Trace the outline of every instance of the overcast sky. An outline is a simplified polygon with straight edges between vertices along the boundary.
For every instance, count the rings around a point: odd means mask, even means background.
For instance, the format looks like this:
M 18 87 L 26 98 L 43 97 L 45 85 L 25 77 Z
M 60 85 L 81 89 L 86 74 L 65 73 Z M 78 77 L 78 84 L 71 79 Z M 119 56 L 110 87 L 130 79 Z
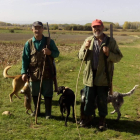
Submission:
M 48 22 L 49 24 L 56 23 L 62 23 L 60 24 L 69 23 L 83 24 L 90 23 L 96 19 L 100 19 L 103 21 L 107 21 L 122 24 L 126 21 L 134 22 L 135 21 L 139 21 L 140 23 L 140 0 L 0 0 L 0 21 L 12 23 L 21 23 L 19 24 L 32 23 L 38 20 L 43 22 L 44 23 Z

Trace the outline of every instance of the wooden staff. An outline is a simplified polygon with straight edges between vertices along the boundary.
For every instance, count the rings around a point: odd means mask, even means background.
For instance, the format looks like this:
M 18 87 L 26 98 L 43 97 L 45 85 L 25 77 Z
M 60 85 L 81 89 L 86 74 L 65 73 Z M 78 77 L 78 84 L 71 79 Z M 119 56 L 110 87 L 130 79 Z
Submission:
M 110 24 L 110 37 L 113 38 L 113 26 L 114 25 Z
M 111 82 L 110 86 L 110 90 L 109 95 L 113 95 L 113 82 L 112 84 L 113 77 L 114 65 L 111 72 L 112 72 Z M 113 24 L 110 24 L 110 38 L 113 38 Z
M 38 98 L 37 106 L 36 111 L 35 120 L 35 124 L 37 124 L 37 120 L 38 108 L 40 102 L 41 92 L 42 84 L 44 72 L 45 68 L 45 65 L 46 61 L 45 63 L 46 57 L 46 53 L 45 55 L 43 64 L 43 68 L 41 76 L 40 87 Z M 47 23 L 47 29 L 48 27 L 48 21 Z M 47 44 L 46 47 L 47 49 Z M 49 35 L 50 37 L 50 34 Z
M 55 72 L 55 75 L 53 79 L 53 82 L 54 82 L 54 88 L 55 88 L 54 92 L 58 92 L 58 84 L 57 84 L 57 78 L 56 78 L 56 65 L 55 65 L 55 61 L 53 62 L 53 65 L 54 67 L 53 67 Z M 48 26 L 48 22 L 47 22 L 48 35 L 49 35 L 49 44 L 47 40 L 48 45 L 50 44 L 50 32 L 49 32 L 49 26 Z M 50 47 L 48 46 L 48 47 Z M 50 49 L 50 48 L 49 48 Z

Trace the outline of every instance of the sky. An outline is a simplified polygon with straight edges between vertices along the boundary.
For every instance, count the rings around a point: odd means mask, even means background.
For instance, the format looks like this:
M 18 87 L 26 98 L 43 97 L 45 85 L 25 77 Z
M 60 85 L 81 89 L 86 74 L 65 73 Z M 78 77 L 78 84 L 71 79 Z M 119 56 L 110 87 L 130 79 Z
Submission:
M 118 23 L 121 25 L 126 21 L 133 22 L 137 21 L 140 22 L 140 0 L 0 0 L 0 21 L 11 23 L 22 24 L 31 24 L 35 21 L 40 21 L 44 23 L 48 22 L 50 24 L 66 24 L 64 23 L 72 24 L 72 23 L 84 25 L 84 24 L 89 23 L 96 19 L 100 19 L 103 21 Z

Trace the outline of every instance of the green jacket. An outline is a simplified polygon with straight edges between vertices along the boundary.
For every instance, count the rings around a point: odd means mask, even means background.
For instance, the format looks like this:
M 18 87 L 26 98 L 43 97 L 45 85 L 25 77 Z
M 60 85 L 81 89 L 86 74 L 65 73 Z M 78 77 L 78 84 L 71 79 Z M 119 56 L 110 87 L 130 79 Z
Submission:
M 94 40 L 93 36 L 91 36 L 87 38 L 83 44 L 79 52 L 79 59 L 83 60 L 84 59 L 85 63 L 85 68 L 83 74 L 83 84 L 87 86 L 92 87 L 93 85 L 100 86 L 108 86 L 107 75 L 106 77 L 105 69 L 104 54 L 102 48 L 105 43 L 102 43 L 99 55 L 99 59 L 98 66 L 95 78 L 93 83 L 93 73 L 92 69 L 93 61 L 93 46 Z M 119 62 L 123 56 L 116 42 L 113 38 L 110 38 L 109 42 L 107 47 L 109 47 L 109 55 L 107 59 L 108 69 L 110 80 L 111 82 L 112 76 L 112 72 L 114 65 L 114 63 Z M 84 50 L 85 46 L 86 40 L 91 40 L 90 48 L 87 51 L 87 55 L 86 53 L 85 59 L 84 56 L 86 51 Z
M 22 57 L 22 67 L 21 74 L 26 74 L 29 67 L 30 62 L 31 60 L 30 55 L 31 57 L 30 53 L 31 53 L 29 42 L 27 41 L 25 44 Z M 45 38 L 43 35 L 42 40 L 38 41 L 38 39 L 37 41 L 35 37 L 32 38 L 32 42 L 33 42 L 35 47 L 37 51 L 42 51 L 43 47 L 44 48 L 46 41 L 46 36 Z M 59 51 L 56 45 L 55 44 L 55 43 L 51 38 L 50 43 L 51 57 L 55 58 L 59 56 Z

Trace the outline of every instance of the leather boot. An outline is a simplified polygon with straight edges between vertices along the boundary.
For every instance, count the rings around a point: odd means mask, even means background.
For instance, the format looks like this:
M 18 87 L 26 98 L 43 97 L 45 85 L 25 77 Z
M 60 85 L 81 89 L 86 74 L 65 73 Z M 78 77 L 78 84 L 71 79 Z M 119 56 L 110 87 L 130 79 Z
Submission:
M 46 97 L 44 98 L 45 100 L 45 111 L 46 119 L 50 119 L 51 117 L 51 113 L 52 101 L 52 97 Z
M 99 124 L 99 128 L 100 130 L 104 130 L 106 128 L 105 117 L 100 117 Z
M 84 121 L 80 123 L 81 128 L 82 127 L 85 127 L 89 125 L 92 121 L 92 116 L 86 116 L 84 120 L 82 120 Z
M 35 116 L 36 115 L 36 111 L 38 99 L 38 96 L 33 96 L 34 109 L 35 109 L 33 113 L 32 112 L 31 116 Z M 40 113 L 40 104 L 39 102 L 38 111 L 38 116 Z

